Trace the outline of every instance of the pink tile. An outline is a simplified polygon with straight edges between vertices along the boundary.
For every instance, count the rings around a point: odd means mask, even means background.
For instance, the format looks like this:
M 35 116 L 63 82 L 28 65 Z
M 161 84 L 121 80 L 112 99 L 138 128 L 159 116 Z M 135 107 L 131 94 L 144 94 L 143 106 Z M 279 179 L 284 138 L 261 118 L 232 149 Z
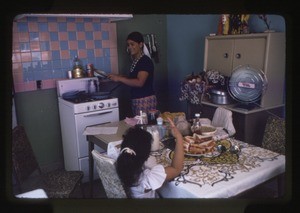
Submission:
M 86 48 L 89 49 L 95 49 L 95 47 L 94 40 L 86 40 Z
M 45 79 L 47 80 L 43 80 L 42 83 L 42 89 L 49 89 L 57 87 L 56 86 L 56 80 L 52 79 Z
M 99 32 L 95 32 L 93 33 L 95 41 L 96 40 L 101 40 L 102 39 L 102 35 L 101 31 Z
M 14 89 L 16 93 L 25 91 L 24 86 L 25 88 L 24 83 L 20 83 L 22 84 L 14 84 Z
M 78 45 L 77 41 L 69 41 L 69 46 L 70 50 L 77 50 L 78 49 Z
M 13 52 L 12 58 L 12 62 L 15 63 L 20 63 L 21 61 L 21 53 Z
M 66 22 L 66 17 L 58 17 L 57 20 L 59 22 Z
M 87 58 L 87 50 L 85 49 L 81 49 L 79 50 L 78 51 L 78 57 L 81 58 Z
M 13 62 L 12 67 L 12 69 L 13 73 L 18 74 L 22 74 L 23 73 L 22 64 L 21 63 L 17 63 Z
M 53 50 L 59 50 L 59 42 L 57 41 L 50 41 L 50 49 Z
M 51 54 L 51 52 L 49 51 L 42 51 L 41 54 L 42 60 L 47 61 L 47 60 L 51 60 L 52 59 Z
M 23 73 L 13 73 L 13 80 L 14 84 L 18 84 L 23 83 Z
M 47 17 L 38 17 L 38 22 L 48 22 Z
M 75 18 L 75 22 L 84 22 L 84 19 L 82 18 Z
M 95 49 L 95 57 L 102 57 L 103 55 L 103 49 Z
M 40 41 L 49 41 L 50 39 L 50 37 L 49 32 L 40 32 L 39 35 Z
M 77 32 L 77 39 L 80 40 L 85 40 L 86 39 L 85 34 L 85 32 Z
M 13 34 L 12 38 L 12 41 L 15 42 L 19 42 L 19 33 L 13 32 L 12 36 Z
M 60 52 L 62 60 L 63 59 L 70 59 L 70 55 L 69 50 L 61 50 Z
M 29 81 L 24 83 L 25 85 L 25 91 L 32 91 L 37 90 L 36 83 L 35 81 Z
M 116 30 L 116 26 L 113 22 L 113 24 L 111 24 L 110 28 L 109 33 L 110 47 L 113 48 L 117 48 L 117 35 Z
M 109 31 L 110 26 L 109 25 L 111 24 L 107 23 L 101 23 L 101 30 L 104 31 Z
M 16 53 L 21 51 L 20 48 L 20 43 L 18 42 L 13 42 L 12 46 L 13 44 L 13 48 L 12 51 Z
M 85 24 L 84 22 L 84 27 L 85 31 L 93 31 L 93 26 L 91 22 L 86 22 Z
M 68 36 L 67 32 L 58 32 L 58 36 L 60 41 L 67 41 L 68 40 Z
M 38 26 L 37 22 L 29 22 L 28 24 L 29 32 L 38 32 Z
M 108 40 L 102 40 L 102 48 L 109 48 L 110 46 L 110 41 Z
M 118 52 L 117 48 L 110 48 L 110 56 L 114 57 L 118 56 Z
M 40 43 L 37 41 L 31 41 L 30 44 L 31 51 L 40 51 Z
M 28 42 L 29 40 L 29 33 L 27 32 L 22 32 L 20 33 L 19 34 L 19 42 Z
M 55 22 L 49 22 L 48 25 L 48 30 L 51 32 L 57 32 L 58 30 L 58 24 Z
M 23 52 L 25 53 L 21 53 L 21 61 L 24 62 L 28 62 L 32 61 L 31 52 Z
M 112 73 L 119 73 L 118 62 L 118 58 L 119 57 L 115 56 L 110 58 L 111 60 L 111 67 Z
M 67 31 L 76 31 L 76 24 L 72 22 L 67 22 Z

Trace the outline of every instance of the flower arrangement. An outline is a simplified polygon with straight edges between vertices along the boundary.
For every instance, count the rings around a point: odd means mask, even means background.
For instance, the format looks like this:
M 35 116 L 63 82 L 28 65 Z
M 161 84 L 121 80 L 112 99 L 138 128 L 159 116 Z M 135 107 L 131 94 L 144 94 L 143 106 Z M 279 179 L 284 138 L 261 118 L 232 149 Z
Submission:
M 269 21 L 266 14 L 262 14 L 258 15 L 259 19 L 262 19 L 260 20 L 264 21 L 265 24 L 267 28 L 267 30 L 270 30 L 270 27 L 271 21 Z

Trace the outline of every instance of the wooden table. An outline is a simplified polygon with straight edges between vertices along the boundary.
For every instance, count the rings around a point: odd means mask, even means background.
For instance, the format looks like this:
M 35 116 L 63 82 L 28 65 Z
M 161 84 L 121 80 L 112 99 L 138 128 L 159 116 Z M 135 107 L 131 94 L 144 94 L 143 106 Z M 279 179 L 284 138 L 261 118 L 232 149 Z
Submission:
M 262 183 L 285 173 L 285 156 L 241 141 L 229 138 L 229 140 L 232 145 L 236 145 L 242 147 L 237 159 L 237 162 L 221 163 L 215 163 L 207 161 L 201 156 L 194 158 L 187 158 L 184 169 L 179 177 L 165 184 L 159 191 L 163 197 L 172 198 L 225 198 L 235 196 Z M 94 166 L 93 160 L 91 152 L 94 148 L 94 144 L 99 145 L 102 149 L 107 150 L 108 143 L 122 140 L 122 137 L 124 133 L 130 126 L 123 121 L 117 122 L 104 125 L 119 127 L 116 135 L 89 135 L 87 138 L 89 145 L 89 163 L 90 189 L 91 197 L 93 193 L 92 189 Z M 157 162 L 166 165 L 171 162 L 170 155 L 171 150 L 165 148 L 160 155 L 156 156 Z

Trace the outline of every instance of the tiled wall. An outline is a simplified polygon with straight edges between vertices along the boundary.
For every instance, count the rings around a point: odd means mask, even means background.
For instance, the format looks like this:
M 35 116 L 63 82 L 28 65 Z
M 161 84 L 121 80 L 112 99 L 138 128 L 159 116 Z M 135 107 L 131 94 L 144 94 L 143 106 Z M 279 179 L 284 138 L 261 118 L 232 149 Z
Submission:
M 77 55 L 84 66 L 89 63 L 92 63 L 96 69 L 102 70 L 108 73 L 112 72 L 114 73 L 118 72 L 117 44 L 116 31 L 116 27 L 115 23 L 110 23 L 108 19 L 92 18 L 38 17 L 26 17 L 13 22 L 13 44 L 12 67 L 14 86 L 15 92 L 32 91 L 37 89 L 37 81 L 41 80 L 41 89 L 56 88 L 56 80 L 67 78 L 67 71 L 72 69 L 73 59 Z

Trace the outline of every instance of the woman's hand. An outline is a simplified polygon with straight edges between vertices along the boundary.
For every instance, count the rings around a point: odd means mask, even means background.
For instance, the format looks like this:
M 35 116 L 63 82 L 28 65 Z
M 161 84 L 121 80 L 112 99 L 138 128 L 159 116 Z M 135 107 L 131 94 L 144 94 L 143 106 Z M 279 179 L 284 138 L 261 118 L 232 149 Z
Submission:
M 108 76 L 108 80 L 109 79 L 113 81 L 118 82 L 120 81 L 120 76 L 115 74 L 109 74 Z

